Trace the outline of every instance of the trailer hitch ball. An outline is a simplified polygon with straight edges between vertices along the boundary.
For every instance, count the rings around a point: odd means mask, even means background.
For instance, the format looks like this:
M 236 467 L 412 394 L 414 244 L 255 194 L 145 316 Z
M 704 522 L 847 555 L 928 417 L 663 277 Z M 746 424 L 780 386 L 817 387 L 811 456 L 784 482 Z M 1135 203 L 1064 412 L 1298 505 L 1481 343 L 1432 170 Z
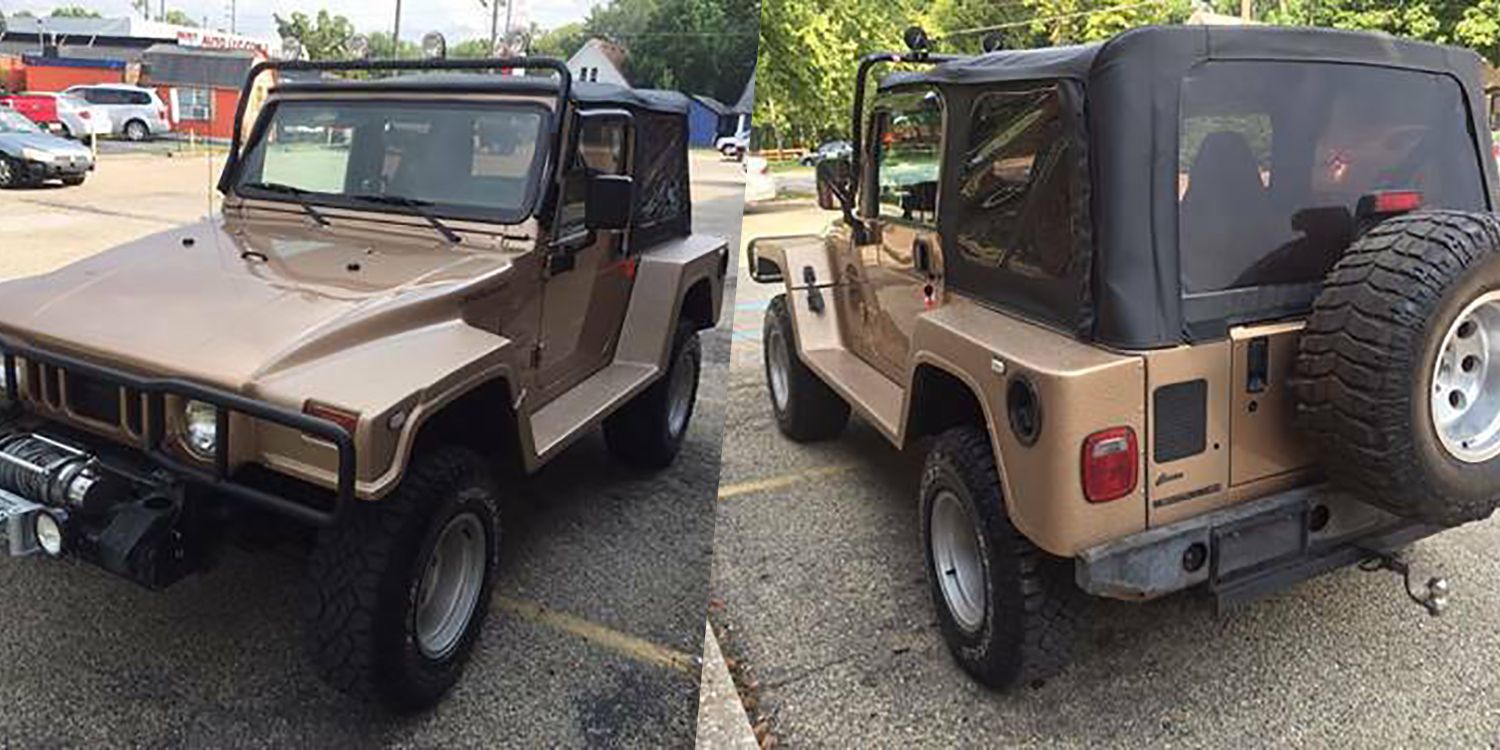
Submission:
M 1439 616 L 1447 609 L 1449 602 L 1450 584 L 1445 578 L 1433 576 L 1428 579 L 1423 590 L 1419 592 L 1412 588 L 1410 564 L 1395 554 L 1384 552 L 1375 552 L 1360 564 L 1360 568 L 1368 572 L 1386 570 L 1401 575 L 1403 588 L 1408 597 L 1427 611 L 1430 616 Z

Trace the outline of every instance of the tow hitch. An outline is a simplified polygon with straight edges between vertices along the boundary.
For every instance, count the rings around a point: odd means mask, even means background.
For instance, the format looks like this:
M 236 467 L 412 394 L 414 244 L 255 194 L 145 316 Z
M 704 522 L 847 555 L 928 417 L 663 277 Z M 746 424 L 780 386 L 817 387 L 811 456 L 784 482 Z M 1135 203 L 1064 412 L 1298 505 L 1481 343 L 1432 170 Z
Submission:
M 1448 606 L 1449 583 L 1442 577 L 1429 577 L 1421 594 L 1412 588 L 1410 564 L 1394 553 L 1375 553 L 1359 564 L 1359 568 L 1367 572 L 1386 570 L 1399 574 L 1402 578 L 1403 587 L 1409 598 L 1424 608 L 1432 617 L 1440 616 Z

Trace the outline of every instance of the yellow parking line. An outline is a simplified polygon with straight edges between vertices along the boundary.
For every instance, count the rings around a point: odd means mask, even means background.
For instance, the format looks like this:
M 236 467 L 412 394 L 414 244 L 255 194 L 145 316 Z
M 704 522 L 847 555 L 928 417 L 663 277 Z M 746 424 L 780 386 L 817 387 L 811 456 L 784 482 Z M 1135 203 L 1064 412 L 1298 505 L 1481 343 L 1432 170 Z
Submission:
M 840 464 L 813 468 L 790 474 L 766 478 L 730 485 L 724 485 L 719 488 L 718 500 L 724 500 L 738 495 L 778 489 L 811 479 L 838 474 L 853 469 L 852 465 Z
M 662 646 L 571 614 L 552 609 L 538 603 L 504 597 L 497 597 L 498 607 L 528 621 L 571 634 L 640 662 L 677 671 L 696 679 L 700 671 L 700 658 Z

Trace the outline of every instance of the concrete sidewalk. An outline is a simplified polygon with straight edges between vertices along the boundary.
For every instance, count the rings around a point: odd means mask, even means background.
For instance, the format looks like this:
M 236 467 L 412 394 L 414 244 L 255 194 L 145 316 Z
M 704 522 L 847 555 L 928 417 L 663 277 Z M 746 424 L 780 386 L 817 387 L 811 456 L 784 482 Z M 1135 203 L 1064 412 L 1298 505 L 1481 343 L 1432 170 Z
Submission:
M 711 625 L 705 622 L 704 648 L 696 747 L 700 749 L 727 750 L 759 750 L 759 747 Z

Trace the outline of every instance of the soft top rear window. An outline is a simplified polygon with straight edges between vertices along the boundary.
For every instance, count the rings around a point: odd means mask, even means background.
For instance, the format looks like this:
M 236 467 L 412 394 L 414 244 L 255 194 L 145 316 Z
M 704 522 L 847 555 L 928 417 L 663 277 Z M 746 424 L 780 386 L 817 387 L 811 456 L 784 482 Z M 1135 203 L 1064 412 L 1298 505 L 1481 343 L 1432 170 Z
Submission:
M 1309 64 L 1260 61 L 1223 61 L 1204 64 L 1182 82 L 1178 159 L 1179 246 L 1183 289 L 1190 296 L 1257 287 L 1317 283 L 1351 241 L 1356 225 L 1355 210 L 1362 195 L 1379 191 L 1417 191 L 1424 207 L 1481 210 L 1486 207 L 1481 167 L 1461 86 L 1451 76 L 1401 69 L 1330 63 Z

